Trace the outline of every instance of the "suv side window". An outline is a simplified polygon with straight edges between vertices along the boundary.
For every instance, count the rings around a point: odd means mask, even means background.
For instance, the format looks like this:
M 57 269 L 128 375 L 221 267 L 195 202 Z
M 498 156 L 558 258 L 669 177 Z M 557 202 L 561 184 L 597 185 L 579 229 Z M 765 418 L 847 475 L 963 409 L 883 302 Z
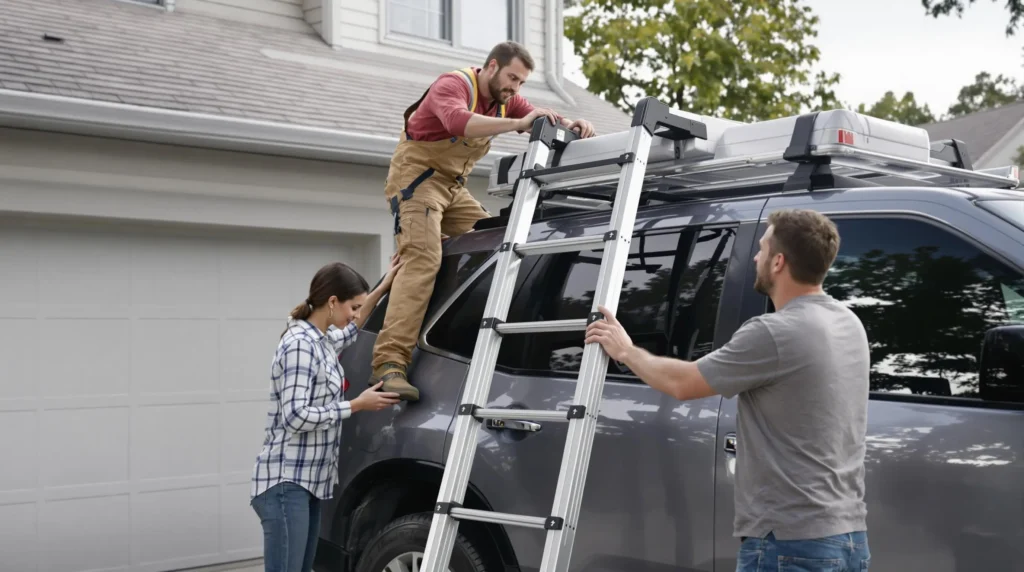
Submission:
M 635 344 L 657 355 L 670 355 L 692 359 L 710 351 L 719 301 L 734 234 L 734 230 L 720 228 L 703 230 L 692 228 L 681 231 L 635 236 L 632 241 L 616 315 Z M 546 287 L 541 294 L 532 298 L 536 303 L 524 310 L 524 320 L 558 320 L 586 318 L 592 306 L 603 250 L 552 256 L 545 273 Z M 557 332 L 533 335 L 528 340 L 523 363 L 518 369 L 537 373 L 554 372 L 576 374 L 581 364 L 584 345 L 582 332 Z M 632 372 L 622 364 L 610 360 L 608 375 L 632 377 Z
M 842 239 L 837 259 L 824 284 L 826 292 L 853 309 L 863 322 L 871 347 L 871 388 L 872 392 L 965 398 L 979 398 L 979 355 L 985 331 L 995 326 L 1024 323 L 1024 276 L 946 229 L 924 221 L 904 218 L 835 218 Z
M 633 236 L 617 314 L 635 343 L 655 353 L 695 359 L 711 350 L 719 301 L 735 232 L 732 228 L 687 229 Z M 517 293 L 509 310 L 508 322 L 559 320 L 586 318 L 591 308 L 603 251 L 599 250 L 541 256 L 526 280 L 521 270 Z M 583 331 L 506 336 L 502 341 L 497 366 L 506 370 L 538 374 L 578 372 L 583 352 Z M 489 273 L 456 301 L 428 334 L 428 344 L 467 357 L 472 354 L 493 272 Z M 624 366 L 610 361 L 609 375 L 632 375 Z
M 427 317 L 434 308 L 449 297 L 476 269 L 492 255 L 493 251 L 480 251 L 458 254 L 451 254 L 443 257 L 428 306 Z M 384 295 L 365 324 L 363 329 L 369 332 L 378 333 L 383 326 L 385 315 L 390 297 L 390 293 Z

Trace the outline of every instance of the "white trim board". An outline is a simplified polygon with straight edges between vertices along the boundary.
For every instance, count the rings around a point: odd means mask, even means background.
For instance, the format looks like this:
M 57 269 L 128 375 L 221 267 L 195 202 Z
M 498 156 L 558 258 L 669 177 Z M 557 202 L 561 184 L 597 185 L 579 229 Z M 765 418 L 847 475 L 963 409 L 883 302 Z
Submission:
M 0 89 L 0 126 L 168 144 L 378 166 L 388 166 L 398 138 L 257 120 L 213 115 Z M 494 160 L 506 154 L 492 151 L 476 165 L 471 176 L 488 177 Z

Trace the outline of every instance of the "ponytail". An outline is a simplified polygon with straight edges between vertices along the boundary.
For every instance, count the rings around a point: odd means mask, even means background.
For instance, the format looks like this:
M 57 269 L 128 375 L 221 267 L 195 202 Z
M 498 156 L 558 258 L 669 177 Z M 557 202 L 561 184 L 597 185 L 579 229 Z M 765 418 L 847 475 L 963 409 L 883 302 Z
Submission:
M 295 307 L 289 314 L 292 319 L 301 320 L 308 319 L 312 312 L 312 305 L 308 298 L 307 300 Z

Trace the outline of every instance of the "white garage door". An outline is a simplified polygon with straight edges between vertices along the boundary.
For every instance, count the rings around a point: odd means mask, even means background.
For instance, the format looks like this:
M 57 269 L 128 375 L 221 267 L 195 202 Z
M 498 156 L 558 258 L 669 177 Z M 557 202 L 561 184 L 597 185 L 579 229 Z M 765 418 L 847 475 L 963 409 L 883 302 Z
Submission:
M 14 221 L 0 218 L 0 436 L 0 571 L 167 570 L 262 556 L 262 537 L 257 518 L 248 505 L 249 473 L 260 446 L 267 402 L 269 364 L 288 311 L 305 298 L 312 275 L 323 263 L 341 259 L 361 270 L 376 256 L 366 238 L 337 236 L 300 237 L 236 231 L 191 231 L 62 222 Z

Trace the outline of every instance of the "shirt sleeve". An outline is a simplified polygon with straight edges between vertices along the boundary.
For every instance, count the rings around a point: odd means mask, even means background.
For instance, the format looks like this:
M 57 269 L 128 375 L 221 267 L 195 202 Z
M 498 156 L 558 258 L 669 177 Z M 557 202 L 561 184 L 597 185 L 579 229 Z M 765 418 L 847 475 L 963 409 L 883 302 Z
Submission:
M 321 407 L 309 406 L 309 393 L 317 368 L 317 360 L 311 343 L 297 339 L 283 349 L 279 359 L 280 379 L 279 399 L 285 428 L 292 433 L 308 432 L 328 429 L 341 420 L 351 416 L 351 407 L 349 401 L 336 401 Z
M 333 346 L 336 354 L 341 352 L 357 340 L 358 334 L 358 329 L 354 321 L 343 329 L 340 329 L 332 325 L 327 329 L 327 335 Z
M 767 385 L 776 379 L 779 366 L 779 355 L 777 345 L 768 327 L 758 318 L 752 318 L 742 325 L 729 342 L 722 347 L 696 360 L 697 368 L 710 386 L 718 393 L 726 398 Z
M 470 92 L 468 87 L 463 79 L 452 74 L 447 74 L 437 79 L 429 90 L 420 107 L 427 110 L 438 118 L 444 127 L 452 136 L 464 137 L 466 125 L 473 114 L 468 109 Z

